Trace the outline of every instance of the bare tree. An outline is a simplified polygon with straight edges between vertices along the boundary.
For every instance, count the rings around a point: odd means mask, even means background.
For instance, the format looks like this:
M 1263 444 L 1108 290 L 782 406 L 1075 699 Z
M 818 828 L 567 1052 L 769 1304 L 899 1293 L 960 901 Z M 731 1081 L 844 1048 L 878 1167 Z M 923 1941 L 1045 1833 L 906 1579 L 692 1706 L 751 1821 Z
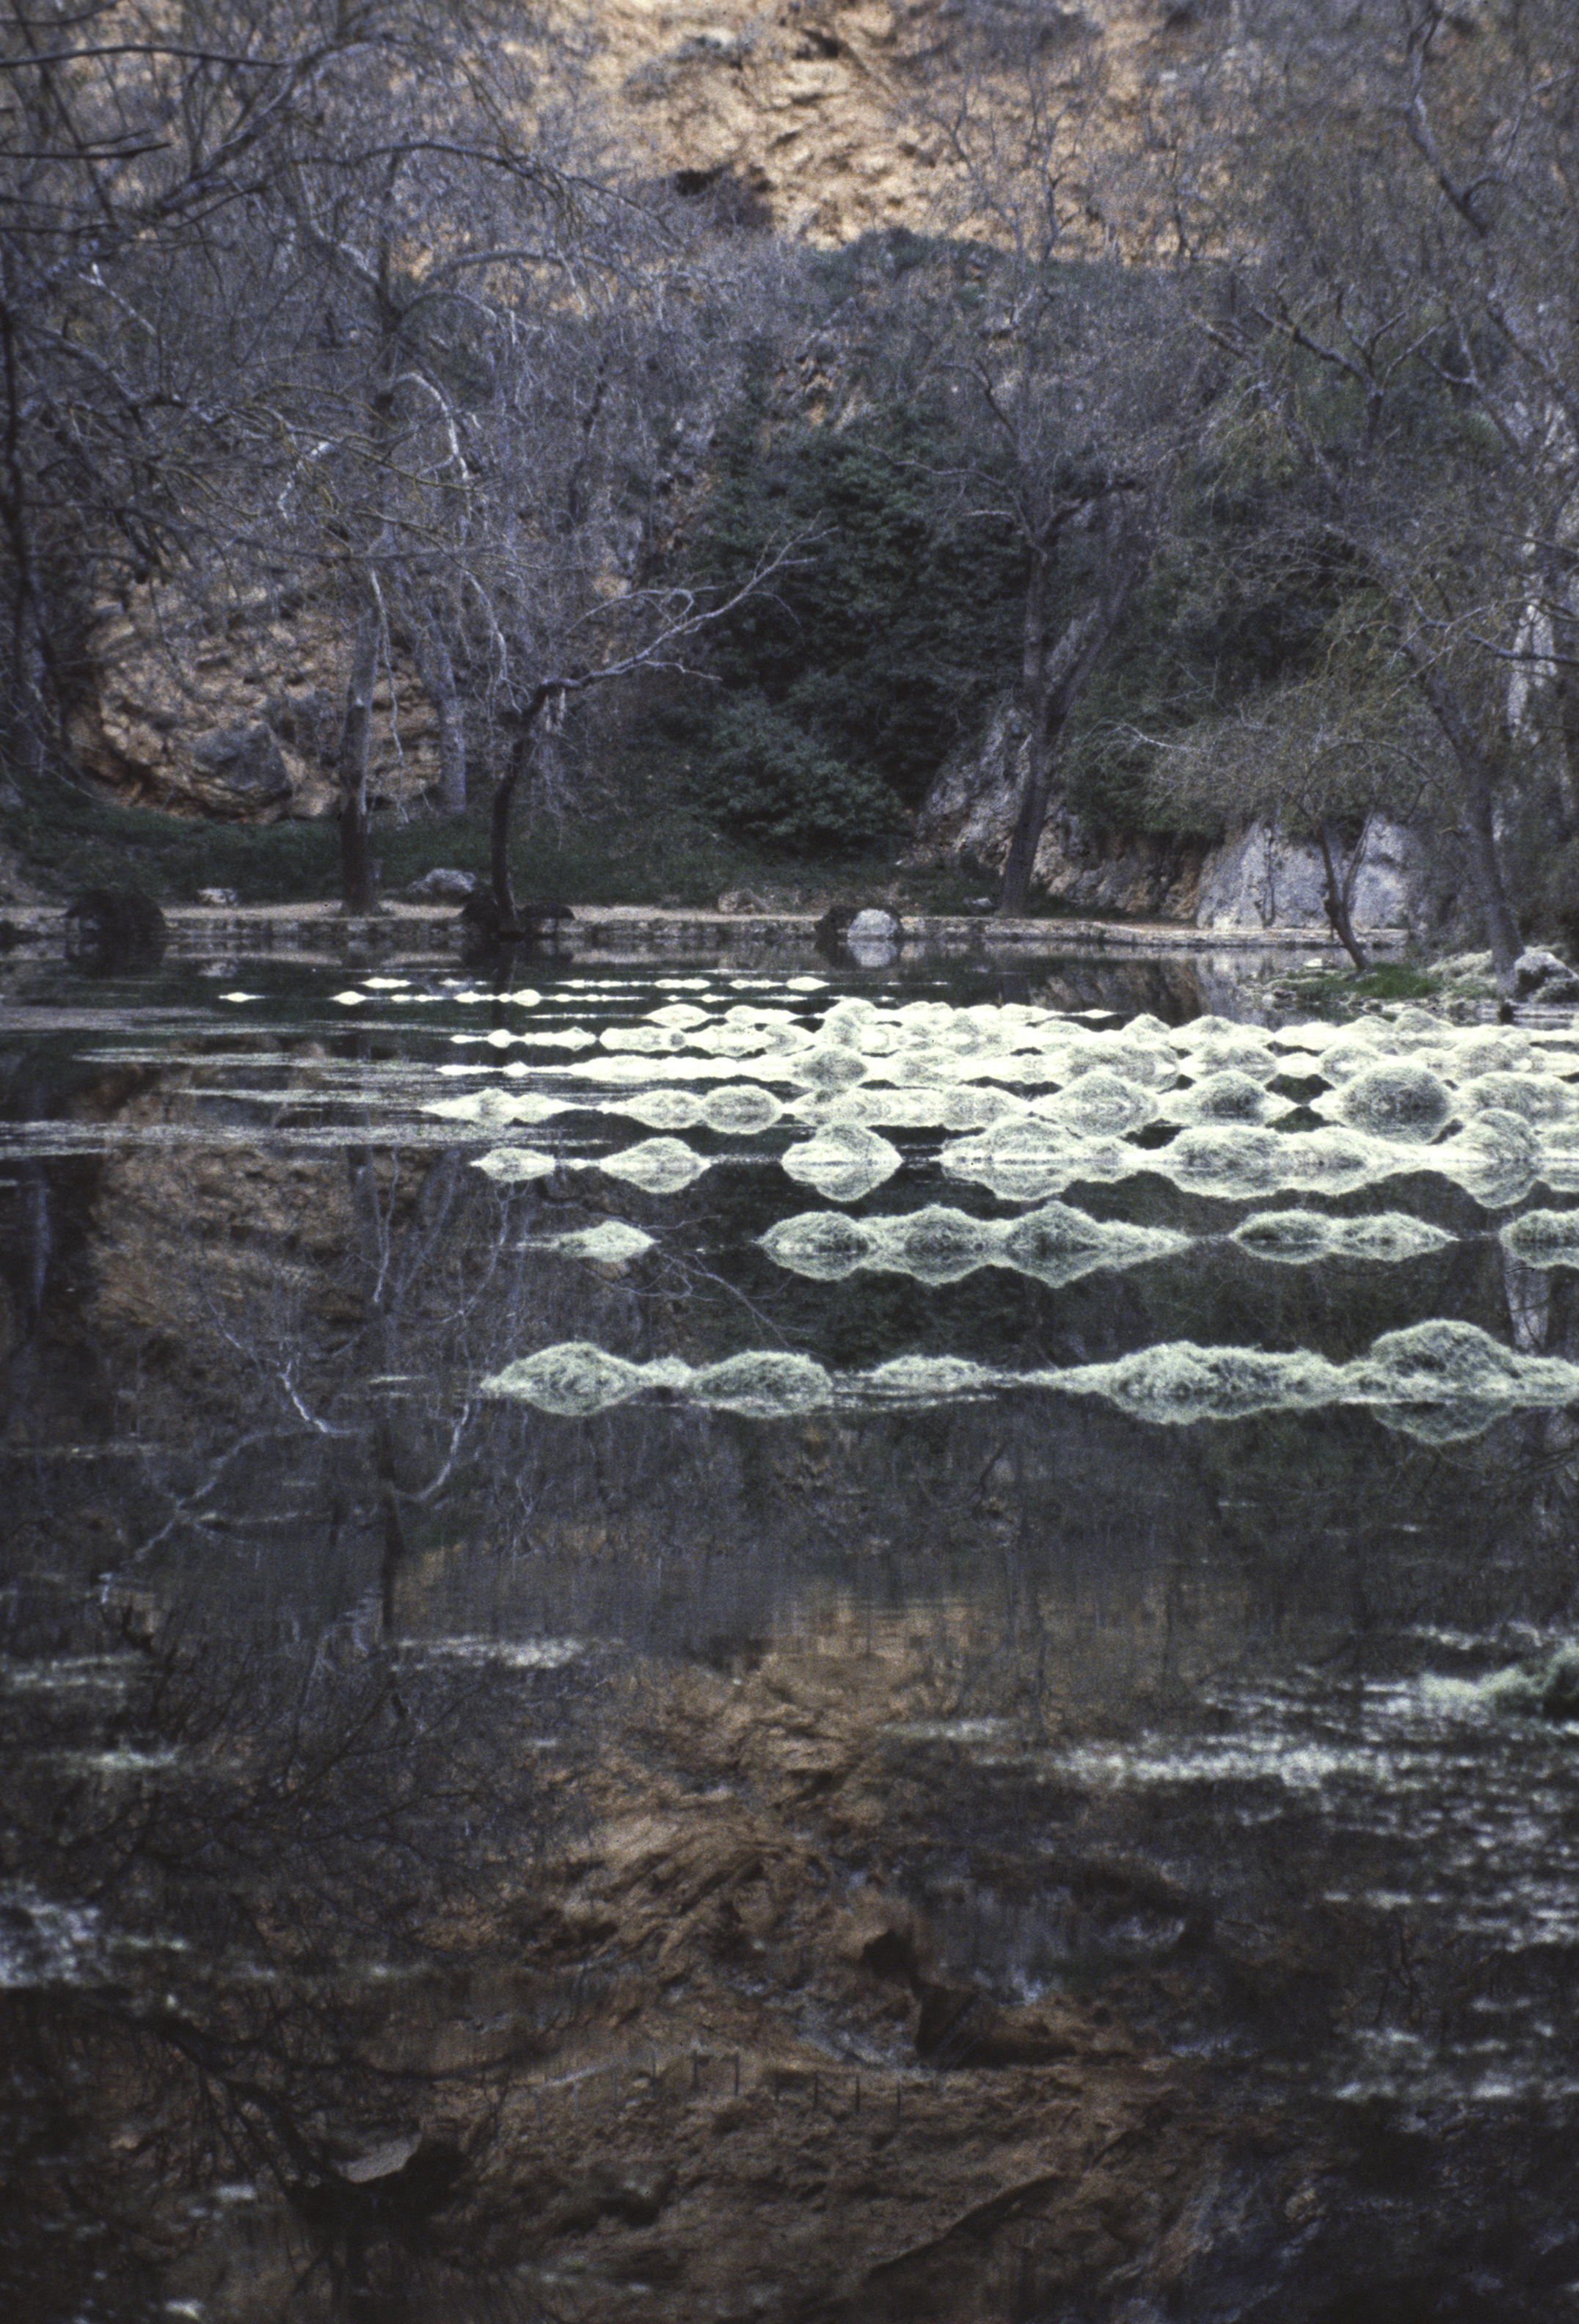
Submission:
M 1579 415 L 1570 282 L 1579 257 L 1579 80 L 1565 14 L 1545 0 L 1518 0 L 1462 17 L 1433 0 L 1403 0 L 1376 12 L 1247 0 L 1232 53 L 1203 55 L 1195 78 L 1158 94 L 1151 146 L 1167 162 L 1164 214 L 1197 267 L 1204 328 L 1235 369 L 1242 427 L 1276 434 L 1313 565 L 1340 557 L 1378 606 L 1456 768 L 1453 807 L 1500 976 L 1508 977 L 1521 942 L 1501 863 L 1500 822 L 1531 755 L 1556 754 L 1569 796 L 1574 585 L 1579 535 Z
M 1325 909 L 1334 934 L 1361 971 L 1371 965 L 1352 919 L 1355 886 L 1371 830 L 1380 817 L 1408 822 L 1452 787 L 1444 744 L 1403 670 L 1370 669 L 1354 655 L 1347 666 L 1336 659 L 1324 671 L 1244 699 L 1228 717 L 1198 721 L 1176 735 L 1145 735 L 1121 729 L 1120 744 L 1142 743 L 1150 756 L 1150 780 L 1158 796 L 1196 817 L 1249 820 L 1314 838 L 1322 858 Z
M 502 738 L 510 766 L 543 708 L 596 678 L 668 653 L 705 608 L 646 586 L 677 417 L 689 401 L 725 391 L 729 365 L 698 348 L 697 309 L 728 301 L 727 271 L 617 180 L 578 115 L 574 45 L 492 6 L 428 8 L 421 0 L 382 0 L 356 15 L 273 0 L 228 0 L 196 30 L 123 9 L 64 17 L 52 47 L 22 26 L 3 62 L 14 94 L 11 198 L 0 232 L 0 333 L 8 403 L 4 505 L 13 724 L 23 761 L 62 733 L 73 681 L 53 643 L 69 630 L 47 588 L 51 543 L 60 544 L 85 611 L 135 589 L 152 594 L 177 693 L 204 640 L 305 601 L 340 644 L 346 691 L 336 760 L 346 908 L 373 906 L 369 772 L 374 690 L 398 659 L 415 669 L 437 713 L 441 805 L 466 802 L 469 729 Z
M 282 124 L 325 105 L 336 68 L 393 38 L 396 11 L 377 8 L 356 15 L 253 0 L 183 14 L 97 0 L 80 7 L 54 1 L 0 33 L 0 72 L 7 99 L 0 126 L 0 346 L 4 354 L 4 573 L 9 650 L 7 717 L 18 766 L 36 768 L 56 745 L 79 673 L 69 665 L 73 614 L 174 571 L 226 570 L 253 495 L 234 489 L 259 457 L 278 475 L 278 414 L 247 394 L 256 382 L 259 323 L 272 329 L 292 289 L 289 255 L 259 225 L 277 178 Z M 217 254 L 225 296 L 213 296 L 210 271 Z
M 949 392 L 961 428 L 962 464 L 948 483 L 971 511 L 1006 528 L 1024 551 L 1025 576 L 1019 690 L 1028 738 L 1026 767 L 1003 873 L 1000 909 L 1023 910 L 1072 715 L 1144 581 L 1167 523 L 1180 454 L 1200 425 L 1211 366 L 1190 339 L 1168 268 L 1127 263 L 1121 244 L 1099 224 L 1096 132 L 1103 92 L 1093 46 L 1072 38 L 1048 44 L 1041 27 L 1020 28 L 965 50 L 923 107 L 951 166 L 946 217 L 974 238 L 962 281 L 927 287 L 929 373 Z

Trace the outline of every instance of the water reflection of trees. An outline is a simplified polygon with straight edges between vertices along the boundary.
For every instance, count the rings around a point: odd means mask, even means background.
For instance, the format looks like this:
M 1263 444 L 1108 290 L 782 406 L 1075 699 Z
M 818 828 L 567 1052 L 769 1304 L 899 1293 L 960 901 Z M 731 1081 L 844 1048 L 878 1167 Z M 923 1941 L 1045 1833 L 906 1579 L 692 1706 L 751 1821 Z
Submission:
M 1391 1611 L 1464 1602 L 1554 1618 L 1565 1604 L 1574 1491 L 1566 1422 L 1552 1415 L 1506 1422 L 1459 1446 L 1422 1447 L 1354 1413 L 1279 1416 L 1177 1431 L 1034 1391 L 930 1411 L 762 1422 L 651 1398 L 582 1422 L 479 1397 L 477 1381 L 535 1346 L 582 1339 L 641 1361 L 675 1353 L 694 1363 L 776 1341 L 851 1368 L 903 1346 L 1022 1368 L 1106 1360 L 1167 1337 L 1321 1350 L 1340 1361 L 1429 1306 L 1556 1353 L 1579 1345 L 1574 1283 L 1510 1261 L 1465 1194 L 1421 1181 L 1410 1203 L 1457 1240 L 1410 1266 L 1273 1267 L 1219 1238 L 1239 1213 L 1206 1198 L 1170 1195 L 1167 1215 L 1198 1239 L 1178 1259 L 1051 1289 L 990 1268 L 941 1287 L 891 1275 L 814 1285 L 774 1268 L 748 1239 L 761 1185 L 747 1168 L 723 1165 L 679 1198 L 617 1189 L 618 1211 L 657 1238 L 640 1259 L 597 1265 L 547 1248 L 554 1236 L 607 1216 L 608 1183 L 583 1178 L 502 1189 L 468 1167 L 463 1148 L 375 1144 L 354 1112 L 329 1151 L 139 1143 L 110 1148 L 96 1166 L 50 1161 L 50 1292 L 13 1419 L 18 1529 L 88 1574 L 110 1571 L 163 1594 L 216 1580 L 303 1638 L 354 1609 L 389 1637 L 442 1600 L 444 1621 L 593 1625 L 681 1645 L 736 1621 L 747 1634 L 809 1575 L 832 1572 L 875 1592 L 953 1591 L 964 1572 L 1014 1571 L 1067 1598 L 1186 1567 L 1231 1573 L 1265 1619 L 1335 1609 L 1345 1561 L 1360 1561 L 1365 1602 Z M 126 1127 L 202 1119 L 192 1075 L 169 1074 L 116 1093 Z M 1157 1192 L 1146 1179 L 1086 1194 L 1093 1211 L 1150 1218 Z
M 1037 1389 L 928 1409 L 762 1420 L 651 1397 L 584 1421 L 478 1397 L 477 1380 L 533 1347 L 582 1338 L 632 1358 L 706 1360 L 741 1346 L 965 1350 L 1012 1366 L 1108 1360 L 1168 1333 L 1325 1348 L 1340 1357 L 1430 1304 L 1558 1353 L 1579 1340 L 1573 1278 L 1514 1271 L 1466 1195 L 1417 1186 L 1415 1203 L 1460 1238 L 1418 1273 L 1340 1266 L 1275 1268 L 1220 1240 L 1233 1207 L 1174 1195 L 1169 1215 L 1200 1239 L 1185 1259 L 1064 1287 L 984 1272 L 952 1286 L 808 1285 L 771 1269 L 747 1240 L 761 1182 L 726 1163 L 680 1198 L 616 1197 L 656 1246 L 636 1260 L 593 1264 L 548 1248 L 552 1237 L 606 1217 L 607 1183 L 575 1175 L 511 1190 L 470 1169 L 466 1148 L 380 1140 L 370 1109 L 346 1106 L 321 1149 L 109 1139 L 97 1161 L 39 1162 L 20 1194 L 48 1231 L 12 1245 L 42 1286 L 14 1412 L 9 1489 L 19 1549 L 6 1646 L 24 1665 L 112 1651 L 116 1693 L 13 1695 L 7 1943 L 23 1978 L 5 1997 L 22 2153 L 0 2247 L 36 2276 L 37 2217 L 58 2213 L 61 2310 L 134 2318 L 208 2262 L 216 2187 L 267 2184 L 292 2239 L 259 2249 L 289 2299 L 394 2314 L 400 2282 L 436 2284 L 458 2315 L 510 2239 L 485 2217 L 487 2109 L 531 2052 L 520 2009 L 483 2006 L 512 1903 L 575 1787 L 545 1773 L 572 1755 L 586 1683 L 491 1650 L 445 1662 L 420 1644 L 467 1633 L 491 1645 L 570 1634 L 625 1643 L 650 1673 L 672 1655 L 746 1671 L 774 1634 L 837 1619 L 882 1655 L 902 1631 L 912 1704 L 937 1721 L 993 1716 L 1027 1748 L 1198 1725 L 1213 1690 L 1240 1673 L 1315 1662 L 1341 1688 L 1369 1671 L 1419 1667 L 1421 1628 L 1567 1622 L 1574 1593 L 1574 1468 L 1568 1422 L 1541 1414 L 1433 1447 L 1341 1410 L 1165 1429 Z M 1288 1937 L 1332 1858 L 1319 1817 L 1285 1814 L 1230 1861 L 1236 1800 L 1181 1818 L 1161 1793 L 1093 1804 L 1012 1765 L 970 1783 L 949 1763 L 911 1837 L 939 1880 L 965 1877 L 983 1970 L 1063 1930 L 1079 1974 L 1114 1978 L 1163 2024 L 1246 2023 L 1242 1969 L 1313 2052 L 1359 1991 L 1393 2015 L 1478 2006 L 1480 1970 L 1355 1912 L 1318 1924 L 1348 1955 L 1329 1974 Z M 135 1132 L 211 1120 L 195 1073 L 127 1079 L 91 1102 Z M 1009 1861 L 1057 1792 L 1047 1895 Z M 1156 1923 L 1157 1959 L 1121 1958 L 1138 1896 Z M 1086 1200 L 1140 1220 L 1156 1192 L 1140 1180 Z M 501 2028 L 457 2052 L 433 2032 L 471 2014 Z M 66 1907 L 85 1917 L 59 1959 L 46 1950 Z M 1012 1930 L 988 1891 L 1020 1881 Z M 1191 1933 L 1201 1976 L 1169 1951 Z
M 447 2054 L 435 2032 L 443 2015 L 486 2010 L 502 1927 L 558 1817 L 541 1744 L 573 1754 L 576 1724 L 561 1675 L 481 1657 L 451 1664 L 368 1647 L 346 1623 L 309 1646 L 270 1646 L 196 1597 L 180 1609 L 115 1589 L 97 1612 L 38 1585 L 12 1593 L 5 1639 L 14 1679 L 0 1699 L 7 1768 L 5 2041 L 10 2080 L 7 2190 L 0 2209 L 0 2285 L 9 2277 L 14 2314 L 125 2318 L 160 2312 L 172 2282 L 202 2282 L 227 2202 L 241 2231 L 260 2201 L 291 2226 L 286 2245 L 254 2252 L 254 2264 L 290 2283 L 289 2312 L 310 2314 L 326 2294 L 356 2312 L 389 2314 L 390 2236 L 413 2259 L 443 2260 L 489 2098 L 520 2064 L 514 2016 L 464 2055 Z

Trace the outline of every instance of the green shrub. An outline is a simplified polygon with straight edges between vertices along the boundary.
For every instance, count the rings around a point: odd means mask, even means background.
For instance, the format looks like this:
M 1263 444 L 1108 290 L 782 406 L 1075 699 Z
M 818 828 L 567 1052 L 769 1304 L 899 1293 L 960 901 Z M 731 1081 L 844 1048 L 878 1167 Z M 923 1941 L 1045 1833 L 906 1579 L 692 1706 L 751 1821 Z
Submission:
M 863 846 L 894 829 L 901 818 L 898 800 L 879 777 L 857 770 L 819 747 L 785 712 L 776 709 L 755 690 L 723 704 L 712 717 L 707 755 L 692 779 L 692 795 L 699 809 L 726 829 L 793 853 L 814 853 Z
M 790 561 L 713 637 L 710 668 L 722 685 L 691 699 L 683 746 L 698 797 L 711 802 L 742 782 L 743 754 L 777 771 L 747 775 L 742 798 L 760 786 L 765 822 L 752 835 L 769 845 L 818 846 L 892 828 L 894 804 L 918 806 L 948 751 L 980 729 L 993 698 L 1013 671 L 1022 585 L 1021 558 L 1004 529 L 960 512 L 942 480 L 958 456 L 941 418 L 878 401 L 845 425 L 772 412 L 768 389 L 760 381 L 734 415 L 722 447 L 717 482 L 688 564 L 687 579 L 734 591 L 776 549 L 790 546 Z M 779 795 L 792 769 L 821 799 L 808 814 L 784 813 Z M 730 809 L 730 828 L 746 829 L 738 808 Z M 779 722 L 771 744 L 764 713 Z
M 312 899 L 338 892 L 338 825 L 334 822 L 284 822 L 266 826 L 245 826 L 171 816 L 152 809 L 120 807 L 62 779 L 45 778 L 0 800 L 0 841 L 17 853 L 33 876 L 64 898 L 92 885 L 131 886 L 163 903 L 189 903 L 204 885 L 231 888 L 244 903 Z

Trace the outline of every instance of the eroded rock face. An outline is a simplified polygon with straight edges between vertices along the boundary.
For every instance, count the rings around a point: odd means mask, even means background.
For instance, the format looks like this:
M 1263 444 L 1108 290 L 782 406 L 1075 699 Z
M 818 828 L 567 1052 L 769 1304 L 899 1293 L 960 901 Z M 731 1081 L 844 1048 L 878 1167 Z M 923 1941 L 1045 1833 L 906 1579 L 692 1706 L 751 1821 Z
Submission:
M 627 169 L 697 203 L 722 233 L 767 229 L 829 245 L 898 227 L 935 231 L 947 169 L 946 140 L 915 103 L 930 73 L 977 37 L 976 12 L 936 0 L 900 9 L 883 0 L 688 0 L 659 11 L 646 0 L 605 0 L 587 14 L 585 69 Z M 268 607 L 202 641 L 178 684 L 158 640 L 188 635 L 181 615 L 164 621 L 144 591 L 104 616 L 90 649 L 97 679 L 73 721 L 71 741 L 80 770 L 127 803 L 239 821 L 321 816 L 334 812 L 332 764 L 343 715 L 345 638 L 327 616 L 282 621 Z M 1078 908 L 1189 918 L 1202 849 L 1152 835 L 1110 844 L 1049 825 L 1034 874 L 1038 890 Z M 1037 16 L 1044 41 L 1078 60 L 1098 54 L 1106 115 L 1114 134 L 1131 134 L 1139 78 L 1164 50 L 1171 65 L 1214 10 L 1169 0 L 1091 0 L 1083 9 L 1048 7 Z M 412 673 L 398 667 L 375 695 L 370 779 L 374 796 L 400 804 L 437 785 L 437 721 Z M 921 857 L 964 854 L 990 871 L 1002 861 L 1003 815 L 989 795 L 960 804 L 946 781 L 927 813 L 938 833 L 920 844 Z M 801 389 L 813 409 L 839 358 L 836 337 L 813 335 L 796 355 Z M 985 756 L 1008 754 L 1010 785 L 1019 737 L 1000 734 Z M 693 466 L 705 464 L 706 428 L 693 444 Z
M 477 883 L 475 874 L 452 867 L 437 867 L 407 885 L 406 895 L 413 901 L 441 903 L 449 902 L 464 903 L 476 890 Z
M 1237 833 L 1211 853 L 1203 866 L 1195 924 L 1206 928 L 1252 928 L 1277 926 L 1325 927 L 1325 872 L 1318 847 L 1291 840 L 1260 823 Z M 1350 911 L 1356 927 L 1411 928 L 1420 918 L 1422 872 L 1418 843 L 1408 830 L 1377 817 L 1370 825 L 1353 887 Z
M 659 13 L 642 0 L 605 0 L 597 11 L 589 69 L 618 133 L 647 148 L 682 194 L 710 205 L 725 225 L 769 225 L 797 237 L 835 244 L 895 226 L 928 226 L 946 156 L 942 135 L 920 119 L 913 102 L 919 68 L 960 50 L 980 23 L 942 0 L 899 10 L 887 0 L 794 0 L 790 6 L 753 0 L 685 0 Z M 1212 12 L 1148 0 L 1094 0 L 1083 9 L 1049 6 L 1038 14 L 1046 40 L 1076 58 L 1089 42 L 1102 57 L 1108 102 L 1116 116 L 1133 100 L 1137 67 L 1162 42 L 1174 51 Z
M 1516 1000 L 1565 1005 L 1579 1001 L 1579 975 L 1552 952 L 1537 949 L 1526 949 L 1515 962 L 1512 973 L 1512 997 Z
M 1192 835 L 1090 833 L 1055 804 L 1039 846 L 1032 876 L 1032 891 L 1079 909 L 1177 920 L 1209 929 L 1326 928 L 1324 868 L 1317 846 L 1288 839 L 1265 825 L 1249 825 L 1214 848 Z M 1027 758 L 1022 715 L 1009 699 L 993 711 L 983 735 L 946 761 L 919 816 L 909 860 L 999 872 L 1006 857 Z M 1356 928 L 1417 928 L 1425 917 L 1425 868 L 1419 842 L 1408 830 L 1379 818 L 1369 828 L 1353 891 L 1352 916 Z
M 593 69 L 617 122 L 656 151 L 681 192 L 724 208 L 725 218 L 746 226 L 771 222 L 780 230 L 836 243 L 896 222 L 919 223 L 936 157 L 923 134 L 895 138 L 891 115 L 903 24 L 883 0 L 786 10 L 736 0 L 654 14 L 639 0 L 618 0 L 599 11 Z
M 70 737 L 78 768 L 125 803 L 230 821 L 261 822 L 328 816 L 335 807 L 334 761 L 342 726 L 345 640 L 326 611 L 308 609 L 289 619 L 267 604 L 237 610 L 227 628 L 191 639 L 179 613 L 147 590 L 104 614 L 91 643 L 94 687 L 72 716 Z M 386 672 L 375 694 L 368 785 L 374 799 L 410 800 L 439 781 L 436 715 L 413 678 L 396 669 L 392 703 Z
M 287 807 L 293 794 L 291 773 L 277 737 L 266 724 L 261 723 L 219 730 L 195 739 L 189 748 L 189 789 L 206 811 L 224 818 L 268 819 L 270 810 Z
M 1032 872 L 1032 892 L 1080 909 L 1188 921 L 1196 916 L 1206 844 L 1199 838 L 1163 834 L 1096 834 L 1085 832 L 1073 817 L 1054 808 L 1042 835 Z M 1025 764 L 1025 733 L 1020 713 L 1005 700 L 993 713 L 983 735 L 946 761 L 919 815 L 909 862 L 945 862 L 996 875 L 1005 861 Z

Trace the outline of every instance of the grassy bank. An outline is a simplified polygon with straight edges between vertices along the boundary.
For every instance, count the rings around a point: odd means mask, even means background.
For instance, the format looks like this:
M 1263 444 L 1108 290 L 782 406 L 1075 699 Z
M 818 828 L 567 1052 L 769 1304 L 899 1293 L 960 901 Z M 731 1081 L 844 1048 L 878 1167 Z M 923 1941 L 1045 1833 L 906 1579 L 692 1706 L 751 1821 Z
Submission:
M 744 890 L 775 909 L 820 909 L 829 903 L 883 900 L 912 913 L 958 913 L 982 898 L 982 878 L 937 868 L 900 869 L 892 847 L 816 857 L 770 853 L 722 835 L 684 811 L 644 806 L 516 829 L 512 850 L 513 886 L 522 899 L 710 908 L 722 895 Z M 0 799 L 0 841 L 29 880 L 62 903 L 91 885 L 134 887 L 165 906 L 191 903 L 203 888 L 227 888 L 245 905 L 330 900 L 339 893 L 338 825 L 333 819 L 242 826 L 120 807 L 60 783 L 31 796 Z M 440 865 L 485 874 L 490 838 L 485 804 L 457 818 L 428 813 L 375 816 L 373 843 L 385 897 L 394 898 L 420 875 Z
M 1416 1003 L 1452 1008 L 1455 1003 L 1471 1006 L 1499 998 L 1489 952 L 1382 963 L 1367 971 L 1325 965 L 1319 970 L 1292 973 L 1279 979 L 1279 985 L 1302 1007 L 1322 1016 L 1341 1016 L 1388 1004 Z

